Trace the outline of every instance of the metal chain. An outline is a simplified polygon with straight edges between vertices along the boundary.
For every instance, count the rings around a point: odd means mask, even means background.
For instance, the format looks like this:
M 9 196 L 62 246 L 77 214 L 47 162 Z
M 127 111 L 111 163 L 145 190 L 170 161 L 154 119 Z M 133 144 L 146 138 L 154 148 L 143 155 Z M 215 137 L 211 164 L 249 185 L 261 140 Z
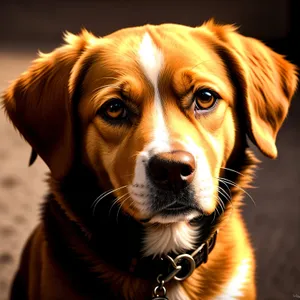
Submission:
M 182 281 L 189 277 L 192 274 L 196 267 L 196 263 L 194 258 L 199 252 L 204 251 L 204 258 L 203 262 L 206 263 L 209 251 L 209 247 L 212 239 L 215 239 L 217 234 L 219 230 L 217 230 L 212 236 L 209 240 L 204 243 L 199 247 L 191 254 L 181 254 L 177 256 L 174 260 L 171 256 L 167 255 L 165 257 L 170 263 L 173 268 L 167 275 L 163 276 L 163 274 L 158 274 L 157 281 L 158 285 L 154 287 L 153 293 L 154 297 L 151 299 L 160 300 L 164 299 L 164 300 L 168 299 L 166 295 L 167 291 L 164 285 L 165 283 L 170 281 L 170 280 L 174 279 L 178 281 Z M 181 263 L 185 259 L 189 264 L 189 268 L 187 273 L 183 276 L 180 277 L 176 275 L 183 269 Z
M 161 275 L 161 273 L 157 278 L 158 285 L 155 287 L 153 291 L 154 297 L 166 297 L 166 293 L 167 293 L 166 289 L 164 285 L 165 281 L 160 279 Z

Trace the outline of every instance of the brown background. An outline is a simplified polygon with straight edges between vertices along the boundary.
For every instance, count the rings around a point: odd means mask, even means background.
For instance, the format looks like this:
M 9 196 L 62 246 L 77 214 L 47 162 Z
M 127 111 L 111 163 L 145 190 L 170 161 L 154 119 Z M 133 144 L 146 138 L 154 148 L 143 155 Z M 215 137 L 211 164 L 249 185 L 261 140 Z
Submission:
M 300 11 L 300 1 L 269 0 L 206 0 L 140 1 L 136 0 L 102 1 L 82 1 L 70 0 L 43 2 L 37 1 L 1 2 L 0 7 L 0 92 L 6 87 L 9 81 L 26 69 L 38 49 L 45 51 L 51 50 L 62 42 L 61 37 L 63 31 L 68 30 L 75 33 L 79 31 L 81 27 L 85 27 L 98 35 L 104 35 L 120 28 L 148 23 L 157 24 L 165 22 L 172 22 L 195 26 L 212 17 L 223 23 L 235 23 L 240 26 L 240 32 L 262 39 L 294 62 L 298 62 L 300 51 L 297 43 L 300 38 L 300 27 L 297 15 Z M 300 293 L 300 233 L 300 198 L 299 194 L 300 174 L 300 165 L 299 161 L 300 149 L 299 119 L 300 115 L 300 95 L 296 95 L 287 120 L 278 137 L 279 158 L 274 162 L 258 155 L 263 162 L 256 176 L 257 189 L 249 190 L 256 203 L 255 207 L 249 198 L 245 198 L 245 216 L 256 251 L 258 266 L 257 278 L 259 299 L 290 299 Z M 17 265 L 21 249 L 29 233 L 38 221 L 39 205 L 46 190 L 44 180 L 47 169 L 40 159 L 30 168 L 26 168 L 30 153 L 30 148 L 8 122 L 1 110 L 0 115 L 0 300 L 6 300 L 10 281 Z

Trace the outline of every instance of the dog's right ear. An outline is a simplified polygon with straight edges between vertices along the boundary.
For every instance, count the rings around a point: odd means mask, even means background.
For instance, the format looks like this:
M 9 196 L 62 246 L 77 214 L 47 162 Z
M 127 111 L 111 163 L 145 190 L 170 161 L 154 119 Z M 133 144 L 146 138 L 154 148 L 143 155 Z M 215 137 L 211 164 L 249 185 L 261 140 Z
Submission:
M 29 69 L 10 85 L 3 95 L 3 105 L 6 112 L 14 125 L 24 137 L 38 155 L 43 159 L 50 169 L 53 177 L 59 179 L 65 175 L 71 166 L 73 158 L 74 148 L 72 121 L 71 97 L 70 86 L 71 86 L 70 79 L 72 71 L 76 63 L 90 41 L 95 38 L 85 30 L 78 36 L 67 33 L 65 37 L 66 44 L 48 54 L 39 53 L 39 58 L 34 61 Z

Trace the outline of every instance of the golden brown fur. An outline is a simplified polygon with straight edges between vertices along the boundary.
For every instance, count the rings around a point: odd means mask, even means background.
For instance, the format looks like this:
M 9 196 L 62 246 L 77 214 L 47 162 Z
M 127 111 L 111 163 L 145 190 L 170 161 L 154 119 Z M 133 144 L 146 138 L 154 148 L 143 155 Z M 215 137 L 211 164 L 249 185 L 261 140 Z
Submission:
M 150 142 L 154 122 L 153 105 L 154 89 L 144 74 L 136 57 L 143 35 L 148 31 L 154 43 L 164 54 L 164 64 L 158 84 L 161 96 L 164 100 L 164 114 L 173 150 L 191 142 L 204 150 L 216 186 L 226 167 L 234 165 L 245 176 L 236 176 L 235 183 L 244 188 L 250 183 L 252 170 L 256 160 L 246 148 L 246 133 L 257 147 L 266 155 L 272 158 L 277 157 L 276 136 L 287 114 L 290 102 L 297 85 L 295 66 L 257 40 L 241 36 L 233 26 L 220 26 L 211 21 L 198 28 L 169 24 L 124 29 L 103 38 L 97 38 L 85 30 L 78 36 L 66 34 L 66 44 L 48 54 L 41 54 L 28 70 L 7 89 L 3 96 L 4 108 L 15 126 L 45 162 L 51 171 L 50 190 L 68 218 L 61 220 L 62 233 L 71 247 L 93 266 L 91 272 L 97 274 L 116 298 L 133 299 L 145 299 L 150 297 L 154 283 L 133 276 L 112 266 L 91 249 L 85 246 L 85 239 L 89 240 L 92 234 L 79 214 L 66 199 L 59 186 L 74 170 L 73 165 L 80 163 L 92 173 L 99 187 L 104 191 L 121 187 L 133 182 L 137 154 Z M 232 198 L 218 224 L 220 231 L 216 245 L 206 264 L 196 269 L 192 276 L 182 283 L 181 288 L 190 299 L 212 299 L 220 295 L 233 277 L 240 262 L 246 257 L 249 262 L 248 282 L 243 288 L 243 296 L 234 299 L 255 299 L 255 262 L 254 255 L 240 211 L 242 193 L 234 186 L 231 190 Z M 78 293 L 68 273 L 53 257 L 47 243 L 47 233 L 42 222 L 33 235 L 24 253 L 20 271 L 16 281 L 27 296 L 14 294 L 13 299 L 94 299 L 92 295 Z M 97 112 L 104 102 L 115 97 L 122 97 L 135 114 L 134 126 L 120 125 L 117 129 L 98 117 Z M 189 106 L 190 96 L 198 87 L 202 85 L 217 89 L 222 99 L 215 111 L 205 117 L 196 119 L 193 112 L 183 108 Z M 137 220 L 144 218 L 144 212 L 139 210 L 135 202 L 124 197 L 126 190 L 119 189 L 113 195 L 119 198 L 122 211 Z M 213 216 L 218 204 L 215 197 L 203 213 Z M 80 225 L 82 236 L 76 233 L 67 223 L 71 220 Z M 244 165 L 235 165 L 235 159 L 245 152 Z M 166 288 L 176 296 L 176 287 L 172 281 Z M 214 195 L 219 193 L 215 188 Z

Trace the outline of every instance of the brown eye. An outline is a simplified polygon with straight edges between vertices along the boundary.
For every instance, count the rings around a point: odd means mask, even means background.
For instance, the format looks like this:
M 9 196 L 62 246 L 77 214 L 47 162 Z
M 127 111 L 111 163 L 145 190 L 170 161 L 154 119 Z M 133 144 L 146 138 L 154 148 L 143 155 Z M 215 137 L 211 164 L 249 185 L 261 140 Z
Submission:
M 199 111 L 203 110 L 202 111 L 208 110 L 213 107 L 219 98 L 218 94 L 208 89 L 202 89 L 198 91 L 197 91 L 194 97 L 195 105 L 195 110 Z
M 121 121 L 126 119 L 128 114 L 128 112 L 125 104 L 119 99 L 113 99 L 104 104 L 103 106 L 100 110 L 101 115 L 106 119 L 108 120 L 115 121 Z

